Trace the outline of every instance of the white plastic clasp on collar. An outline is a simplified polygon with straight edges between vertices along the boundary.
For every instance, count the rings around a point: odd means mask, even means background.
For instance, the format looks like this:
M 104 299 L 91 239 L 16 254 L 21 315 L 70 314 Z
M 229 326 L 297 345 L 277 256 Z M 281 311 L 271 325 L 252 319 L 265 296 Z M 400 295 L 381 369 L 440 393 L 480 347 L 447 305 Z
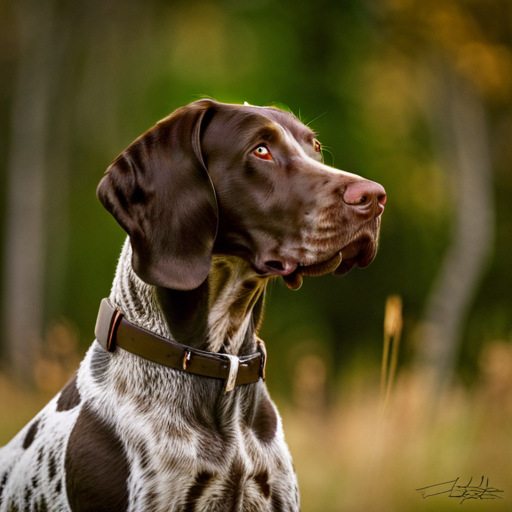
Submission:
M 264 342 L 261 338 L 257 338 L 257 342 L 258 350 L 260 351 L 261 355 L 262 363 L 261 361 L 260 375 L 263 381 L 265 381 L 266 377 L 266 369 L 267 355 L 266 346 Z
M 229 373 L 225 384 L 225 388 L 224 392 L 227 393 L 233 390 L 235 386 L 239 367 L 239 358 L 236 356 L 227 354 L 223 354 L 223 358 L 224 357 L 228 358 L 229 364 Z

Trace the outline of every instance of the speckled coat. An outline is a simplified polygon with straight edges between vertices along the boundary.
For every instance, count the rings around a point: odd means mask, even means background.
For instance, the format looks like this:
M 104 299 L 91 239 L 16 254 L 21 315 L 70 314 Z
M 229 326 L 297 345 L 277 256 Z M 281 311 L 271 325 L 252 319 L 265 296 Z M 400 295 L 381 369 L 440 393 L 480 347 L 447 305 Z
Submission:
M 280 419 L 262 381 L 238 387 L 231 393 L 223 394 L 223 382 L 188 374 L 152 363 L 119 349 L 114 353 L 105 352 L 95 340 L 74 379 L 6 446 L 0 450 L 0 511 L 125 511 L 294 511 L 300 509 L 297 484 L 289 451 L 285 443 Z M 110 299 L 132 323 L 163 336 L 170 336 L 152 287 L 142 282 L 131 269 L 131 246 L 126 242 L 119 264 Z M 243 272 L 239 272 L 231 284 L 243 281 Z

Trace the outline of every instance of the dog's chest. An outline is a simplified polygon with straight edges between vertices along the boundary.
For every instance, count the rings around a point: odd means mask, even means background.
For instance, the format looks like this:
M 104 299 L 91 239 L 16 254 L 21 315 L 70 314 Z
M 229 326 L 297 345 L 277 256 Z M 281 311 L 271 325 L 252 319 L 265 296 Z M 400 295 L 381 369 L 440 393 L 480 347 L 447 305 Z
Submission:
M 103 350 L 93 346 L 80 372 L 79 382 L 84 405 L 69 441 L 67 459 L 68 481 L 75 474 L 81 477 L 69 492 L 78 496 L 89 491 L 80 487 L 84 475 L 121 507 L 133 511 L 165 511 L 198 510 L 219 511 L 281 510 L 285 503 L 290 510 L 298 510 L 296 482 L 290 455 L 284 440 L 279 418 L 262 382 L 251 387 L 241 387 L 225 396 L 222 392 L 223 382 L 167 370 L 169 378 L 150 373 L 156 369 L 151 365 L 141 365 L 140 360 L 123 353 L 119 362 L 115 357 L 108 359 Z M 82 446 L 88 446 L 88 454 L 103 470 L 92 472 L 83 465 Z M 113 488 L 124 492 L 111 493 Z M 91 447 L 97 452 L 91 456 Z

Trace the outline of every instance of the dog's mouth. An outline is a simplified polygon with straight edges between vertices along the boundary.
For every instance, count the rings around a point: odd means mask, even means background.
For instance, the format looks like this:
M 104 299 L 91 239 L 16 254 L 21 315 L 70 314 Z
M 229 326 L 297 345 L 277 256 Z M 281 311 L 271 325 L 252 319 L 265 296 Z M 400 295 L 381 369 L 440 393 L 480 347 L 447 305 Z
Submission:
M 299 289 L 302 285 L 304 276 L 309 276 L 316 277 L 332 273 L 335 275 L 346 275 L 356 264 L 360 269 L 368 266 L 374 258 L 376 253 L 376 244 L 372 243 L 368 238 L 362 238 L 348 244 L 330 258 L 311 265 L 297 265 L 283 264 L 280 262 L 267 262 L 266 266 L 272 268 L 275 273 L 282 276 L 288 288 L 295 290 Z

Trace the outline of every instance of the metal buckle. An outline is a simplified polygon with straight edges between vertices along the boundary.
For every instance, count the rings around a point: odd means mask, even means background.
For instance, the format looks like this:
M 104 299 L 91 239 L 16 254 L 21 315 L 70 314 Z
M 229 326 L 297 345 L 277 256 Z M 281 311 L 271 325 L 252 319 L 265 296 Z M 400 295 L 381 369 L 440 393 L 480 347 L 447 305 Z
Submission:
M 266 346 L 263 340 L 259 338 L 257 338 L 258 350 L 260 351 L 262 359 L 260 372 L 261 370 L 261 377 L 264 382 L 266 378 L 266 369 L 267 355 Z
M 234 389 L 236 385 L 236 380 L 238 372 L 239 366 L 239 360 L 238 356 L 231 355 L 227 354 L 222 354 L 222 356 L 228 358 L 229 364 L 229 373 L 225 385 L 224 393 L 228 393 Z
M 182 369 L 185 371 L 187 371 L 187 367 L 189 362 L 191 361 L 192 353 L 191 351 L 187 349 L 185 352 L 182 362 Z

